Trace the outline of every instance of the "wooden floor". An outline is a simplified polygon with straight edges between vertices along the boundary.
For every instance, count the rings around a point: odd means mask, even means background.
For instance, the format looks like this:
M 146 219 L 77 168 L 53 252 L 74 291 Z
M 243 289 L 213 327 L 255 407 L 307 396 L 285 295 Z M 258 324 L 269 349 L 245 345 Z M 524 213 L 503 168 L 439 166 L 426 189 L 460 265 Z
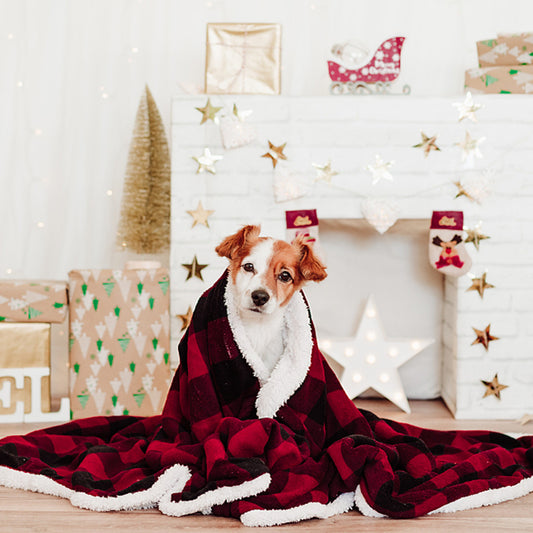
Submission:
M 73 531 L 81 533 L 120 530 L 126 532 L 159 532 L 183 530 L 205 533 L 234 529 L 258 530 L 255 528 L 246 528 L 237 520 L 198 515 L 176 518 L 163 515 L 156 510 L 100 513 L 73 508 L 69 502 L 55 497 L 0 487 L 0 532 L 51 532 L 58 533 Z M 493 506 L 450 514 L 442 514 L 410 520 L 370 519 L 355 511 L 326 520 L 310 520 L 297 524 L 269 528 L 268 532 L 311 531 L 328 533 L 361 532 L 371 531 L 400 533 L 405 531 L 458 532 L 483 531 L 487 533 L 495 531 L 533 532 L 533 493 L 519 499 Z M 371 410 L 380 416 L 435 429 L 490 429 L 503 432 L 533 433 L 533 421 L 524 426 L 512 421 L 455 421 L 441 401 L 411 401 L 413 414 L 407 415 L 385 400 L 360 399 L 356 402 L 359 407 Z M 0 436 L 25 433 L 40 426 L 20 425 L 0 425 Z

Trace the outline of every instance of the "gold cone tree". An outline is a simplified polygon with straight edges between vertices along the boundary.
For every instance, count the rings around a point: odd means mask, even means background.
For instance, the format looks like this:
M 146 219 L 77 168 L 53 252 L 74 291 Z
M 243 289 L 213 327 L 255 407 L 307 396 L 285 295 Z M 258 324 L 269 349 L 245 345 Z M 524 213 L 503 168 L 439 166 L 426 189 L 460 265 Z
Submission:
M 138 108 L 133 135 L 130 147 L 122 199 L 121 212 L 117 236 L 117 244 L 121 247 L 141 254 L 151 254 L 160 252 L 169 248 L 170 238 L 170 159 L 169 148 L 161 117 L 150 91 L 146 86 Z

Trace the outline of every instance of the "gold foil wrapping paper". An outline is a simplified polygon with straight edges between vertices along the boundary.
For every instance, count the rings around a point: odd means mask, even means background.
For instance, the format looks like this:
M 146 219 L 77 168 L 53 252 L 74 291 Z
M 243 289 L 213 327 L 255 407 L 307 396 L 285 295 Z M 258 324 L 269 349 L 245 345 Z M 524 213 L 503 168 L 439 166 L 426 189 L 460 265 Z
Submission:
M 280 24 L 258 23 L 208 23 L 207 31 L 205 89 L 207 94 L 279 94 L 281 90 L 281 28 Z
M 50 324 L 42 323 L 0 323 L 0 369 L 17 368 L 50 367 Z M 0 379 L 0 389 L 4 387 L 7 380 L 10 384 L 11 397 L 8 408 L 0 401 L 0 415 L 10 414 L 15 410 L 16 401 L 24 401 L 24 412 L 28 414 L 31 410 L 31 381 L 28 377 L 24 377 L 24 389 L 15 388 L 15 378 L 3 375 Z M 41 387 L 41 411 L 46 412 L 50 411 L 50 376 L 43 376 Z

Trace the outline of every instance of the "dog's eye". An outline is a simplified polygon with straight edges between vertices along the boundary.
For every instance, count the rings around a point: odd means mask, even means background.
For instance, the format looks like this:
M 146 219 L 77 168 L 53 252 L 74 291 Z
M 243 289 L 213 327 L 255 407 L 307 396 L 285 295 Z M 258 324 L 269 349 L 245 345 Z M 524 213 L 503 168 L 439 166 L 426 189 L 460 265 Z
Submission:
M 246 263 L 242 265 L 242 268 L 247 272 L 254 272 L 254 265 L 251 263 Z
M 291 274 L 287 271 L 283 271 L 278 275 L 278 279 L 283 282 L 286 283 L 292 281 L 292 278 Z

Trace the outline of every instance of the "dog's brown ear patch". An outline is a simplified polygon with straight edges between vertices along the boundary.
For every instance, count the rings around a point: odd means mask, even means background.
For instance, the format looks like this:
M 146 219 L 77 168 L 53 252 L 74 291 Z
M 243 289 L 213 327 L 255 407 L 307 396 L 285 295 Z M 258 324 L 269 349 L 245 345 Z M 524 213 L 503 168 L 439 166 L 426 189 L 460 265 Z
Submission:
M 238 251 L 243 249 L 245 246 L 255 242 L 258 238 L 261 230 L 261 226 L 251 225 L 246 225 L 234 234 L 227 237 L 215 248 L 216 253 L 221 256 L 229 258 L 230 260 L 235 258 Z
M 322 263 L 317 257 L 314 252 L 312 246 L 301 237 L 297 237 L 293 244 L 300 252 L 300 260 L 299 267 L 302 277 L 306 280 L 319 282 L 327 277 L 326 267 Z

